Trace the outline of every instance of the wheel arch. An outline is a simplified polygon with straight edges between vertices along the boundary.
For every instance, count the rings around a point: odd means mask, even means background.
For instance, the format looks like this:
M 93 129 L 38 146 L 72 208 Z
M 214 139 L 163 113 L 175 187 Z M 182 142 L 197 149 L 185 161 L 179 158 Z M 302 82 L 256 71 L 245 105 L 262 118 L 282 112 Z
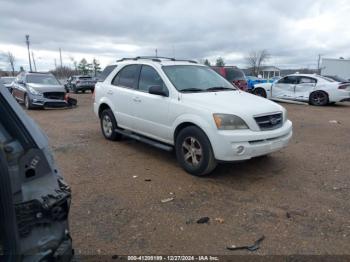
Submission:
M 103 102 L 104 103 L 101 103 L 98 110 L 98 115 L 100 119 L 101 117 L 101 115 L 103 111 L 107 109 L 111 109 L 112 111 L 112 109 L 107 103 Z

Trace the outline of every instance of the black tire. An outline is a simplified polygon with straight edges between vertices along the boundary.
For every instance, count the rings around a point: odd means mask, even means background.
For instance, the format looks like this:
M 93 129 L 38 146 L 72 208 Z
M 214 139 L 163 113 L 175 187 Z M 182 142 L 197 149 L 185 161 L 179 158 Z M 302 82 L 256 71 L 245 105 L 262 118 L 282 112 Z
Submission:
M 266 98 L 267 97 L 266 92 L 263 88 L 258 88 L 260 87 L 256 88 L 253 90 L 253 94 L 258 96 Z
M 101 113 L 100 120 L 101 130 L 104 137 L 108 140 L 117 141 L 121 140 L 122 136 L 122 135 L 114 131 L 117 127 L 117 123 L 115 119 L 114 115 L 111 109 L 106 109 Z M 106 126 L 109 125 L 111 126 Z
M 177 136 L 175 143 L 175 147 L 177 159 L 182 168 L 190 174 L 197 176 L 203 176 L 208 174 L 213 171 L 217 164 L 212 149 L 210 142 L 205 133 L 199 128 L 195 126 L 190 126 L 181 130 Z
M 72 90 L 73 93 L 76 94 L 78 93 L 78 91 L 75 85 L 73 85 Z
M 329 99 L 327 93 L 326 93 L 322 91 L 315 91 L 310 94 L 309 100 L 309 104 L 316 106 L 324 106 L 328 104 L 329 103 Z
M 85 90 L 82 90 L 82 93 L 85 93 Z
M 25 94 L 24 97 L 24 104 L 26 109 L 29 110 L 33 109 L 32 103 L 31 102 L 27 94 Z

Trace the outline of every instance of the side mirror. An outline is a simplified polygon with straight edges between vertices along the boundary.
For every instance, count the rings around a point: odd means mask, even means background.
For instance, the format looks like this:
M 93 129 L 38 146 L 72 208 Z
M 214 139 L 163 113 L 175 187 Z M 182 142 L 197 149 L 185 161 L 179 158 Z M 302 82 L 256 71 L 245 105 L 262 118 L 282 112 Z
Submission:
M 167 97 L 168 96 L 168 92 L 166 92 L 162 86 L 151 86 L 149 89 L 149 93 L 151 94 L 163 96 Z

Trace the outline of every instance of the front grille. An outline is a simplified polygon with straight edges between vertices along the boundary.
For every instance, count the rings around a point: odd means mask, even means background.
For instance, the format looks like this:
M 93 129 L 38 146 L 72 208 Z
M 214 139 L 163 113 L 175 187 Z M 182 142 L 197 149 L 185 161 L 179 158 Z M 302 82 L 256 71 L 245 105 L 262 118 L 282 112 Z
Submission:
M 44 94 L 43 92 L 44 98 L 51 99 L 60 100 L 64 100 L 65 96 L 65 93 L 63 92 L 45 92 Z
M 44 107 L 56 108 L 60 108 L 68 106 L 67 105 L 67 103 L 65 102 L 45 102 L 44 105 Z
M 255 117 L 254 118 L 256 122 L 262 131 L 269 130 L 273 130 L 278 128 L 282 126 L 283 124 L 283 114 L 281 113 L 276 113 L 274 114 L 261 116 Z

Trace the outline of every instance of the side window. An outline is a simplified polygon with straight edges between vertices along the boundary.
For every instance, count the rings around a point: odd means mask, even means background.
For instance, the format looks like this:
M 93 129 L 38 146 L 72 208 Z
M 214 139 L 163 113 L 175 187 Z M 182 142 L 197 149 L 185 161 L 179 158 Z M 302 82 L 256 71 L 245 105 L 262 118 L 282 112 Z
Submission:
M 296 76 L 287 76 L 281 79 L 276 83 L 280 84 L 297 84 L 298 82 L 298 77 Z
M 303 84 L 307 83 L 316 84 L 316 79 L 308 77 L 301 77 L 300 80 L 299 84 Z
M 165 85 L 163 81 L 155 69 L 150 66 L 146 65 L 143 65 L 141 71 L 139 81 L 139 89 L 140 91 L 149 92 L 149 88 L 153 86 L 160 86 L 164 89 L 166 89 Z
M 136 85 L 140 67 L 139 65 L 128 65 L 121 69 L 116 76 L 112 81 L 113 86 L 114 85 L 126 87 L 131 88 L 136 88 Z

